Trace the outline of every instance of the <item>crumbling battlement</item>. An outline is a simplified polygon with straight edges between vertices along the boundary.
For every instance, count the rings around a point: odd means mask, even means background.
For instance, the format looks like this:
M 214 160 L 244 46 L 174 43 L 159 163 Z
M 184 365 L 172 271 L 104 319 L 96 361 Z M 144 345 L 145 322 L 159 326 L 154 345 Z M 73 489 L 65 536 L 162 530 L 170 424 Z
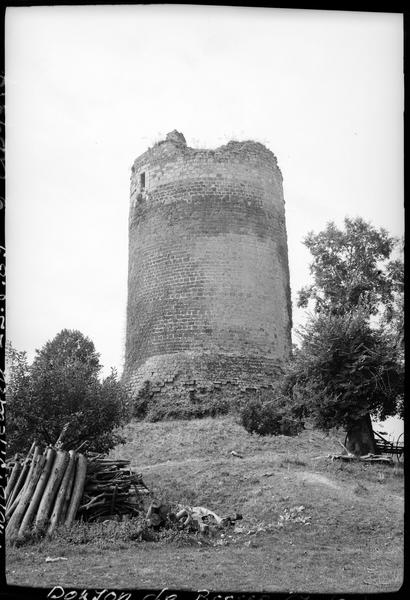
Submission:
M 267 187 L 266 192 L 271 188 L 277 188 L 277 197 L 283 199 L 281 187 L 282 181 L 282 175 L 277 165 L 277 160 L 273 153 L 260 143 L 249 141 L 242 142 L 232 141 L 214 150 L 194 149 L 187 146 L 183 135 L 175 131 L 167 135 L 166 139 L 156 144 L 135 160 L 132 168 L 131 183 L 131 205 L 135 207 L 138 199 L 145 198 L 156 199 L 152 196 L 158 189 L 168 184 L 175 185 L 177 181 L 185 188 L 189 189 L 189 181 L 197 185 L 202 181 L 203 185 L 208 185 L 239 180 L 243 188 L 246 182 L 250 191 L 256 188 Z M 173 201 L 173 195 L 168 195 L 169 201 Z M 197 187 L 193 186 L 193 190 L 200 191 Z M 141 181 L 141 174 L 145 175 Z
M 175 130 L 167 134 L 166 139 L 158 142 L 135 160 L 132 169 L 132 176 L 147 162 L 152 166 L 158 163 L 171 162 L 177 160 L 182 156 L 184 160 L 210 158 L 216 161 L 224 162 L 240 161 L 259 162 L 263 157 L 280 172 L 275 155 L 267 148 L 263 144 L 249 140 L 245 141 L 231 141 L 215 149 L 200 149 L 187 147 L 185 138 L 183 134 Z
M 180 391 L 189 387 L 189 381 L 199 381 L 202 389 L 211 389 L 216 383 L 233 380 L 235 390 L 270 385 L 276 377 L 280 363 L 290 353 L 291 308 L 282 176 L 273 153 L 260 143 L 233 141 L 215 150 L 190 149 L 181 133 L 173 131 L 138 158 L 132 167 L 129 224 L 129 265 L 126 352 L 124 379 L 134 395 L 146 379 L 159 382 L 158 389 L 172 395 L 173 386 Z M 172 384 L 177 373 L 178 386 Z

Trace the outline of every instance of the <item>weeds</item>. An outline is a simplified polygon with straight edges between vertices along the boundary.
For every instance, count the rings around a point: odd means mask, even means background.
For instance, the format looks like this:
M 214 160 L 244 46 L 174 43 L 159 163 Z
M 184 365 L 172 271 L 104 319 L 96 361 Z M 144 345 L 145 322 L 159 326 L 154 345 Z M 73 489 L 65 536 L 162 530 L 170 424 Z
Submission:
M 292 522 L 293 523 L 301 523 L 305 525 L 310 525 L 310 516 L 305 516 L 307 515 L 302 514 L 306 507 L 302 506 L 298 506 L 290 508 L 289 509 L 285 508 L 282 514 L 280 514 L 278 522 L 278 527 L 284 527 L 288 523 Z
M 362 482 L 358 482 L 354 488 L 353 491 L 353 493 L 360 496 L 368 493 L 368 489 Z
M 36 550 L 40 551 L 57 543 L 62 552 L 66 547 L 79 546 L 78 551 L 80 552 L 88 546 L 101 550 L 116 548 L 128 548 L 130 543 L 143 542 L 154 542 L 162 544 L 167 544 L 171 543 L 180 546 L 196 545 L 202 536 L 195 532 L 182 529 L 178 523 L 169 522 L 159 530 L 151 529 L 143 517 L 139 517 L 120 522 L 108 520 L 96 523 L 82 522 L 75 522 L 70 528 L 60 527 L 50 536 L 29 536 L 23 541 L 19 541 L 19 546 L 29 546 L 36 545 Z
M 127 521 L 120 522 L 107 520 L 102 522 L 95 523 L 90 523 L 79 521 L 74 522 L 69 529 L 64 526 L 58 527 L 51 536 L 42 535 L 37 533 L 33 533 L 27 536 L 24 540 L 20 540 L 16 545 L 27 545 L 40 544 L 40 546 L 58 541 L 59 544 L 78 545 L 82 545 L 93 544 L 100 548 L 104 548 L 115 542 L 128 542 L 133 540 L 142 539 L 147 528 L 142 518 L 134 518 Z
M 384 484 L 386 481 L 385 473 L 381 471 L 379 473 L 378 471 L 377 479 L 378 483 Z
M 404 465 L 402 464 L 400 465 L 394 465 L 392 473 L 393 477 L 402 478 L 404 477 Z

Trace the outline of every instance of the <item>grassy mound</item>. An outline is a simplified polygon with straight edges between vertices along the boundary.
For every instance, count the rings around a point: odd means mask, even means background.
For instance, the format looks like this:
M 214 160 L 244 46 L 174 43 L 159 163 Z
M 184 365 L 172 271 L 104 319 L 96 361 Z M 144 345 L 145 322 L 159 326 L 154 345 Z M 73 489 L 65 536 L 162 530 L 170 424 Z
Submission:
M 176 588 L 232 590 L 361 593 L 385 592 L 399 589 L 403 575 L 403 467 L 397 463 L 393 466 L 331 461 L 326 455 L 340 452 L 343 434 L 326 436 L 318 431 L 304 431 L 295 437 L 275 436 L 260 437 L 246 432 L 231 416 L 188 421 L 132 422 L 122 430 L 128 441 L 111 452 L 113 457 L 130 459 L 133 468 L 142 472 L 144 480 L 155 495 L 172 504 L 203 505 L 222 515 L 240 512 L 243 516 L 236 529 L 227 530 L 208 543 L 197 536 L 165 536 L 161 542 L 135 540 L 133 524 L 101 524 L 76 532 L 34 545 L 8 550 L 7 566 L 9 583 L 44 585 L 115 587 Z M 45 564 L 46 555 L 67 557 L 68 561 Z M 232 450 L 244 458 L 232 455 Z

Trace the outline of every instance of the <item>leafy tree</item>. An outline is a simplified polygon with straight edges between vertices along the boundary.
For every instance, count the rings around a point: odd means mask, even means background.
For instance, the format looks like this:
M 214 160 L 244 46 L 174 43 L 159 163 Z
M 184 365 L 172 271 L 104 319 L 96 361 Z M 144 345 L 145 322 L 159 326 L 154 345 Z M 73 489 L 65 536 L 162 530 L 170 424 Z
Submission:
M 10 363 L 10 383 L 6 388 L 6 397 L 8 401 L 8 411 L 7 428 L 9 436 L 8 442 L 11 451 L 25 451 L 34 439 L 47 444 L 55 444 L 58 440 L 62 443 L 62 447 L 75 448 L 82 444 L 89 450 L 104 452 L 123 440 L 113 429 L 123 423 L 126 413 L 126 397 L 114 371 L 101 382 L 98 377 L 101 367 L 93 342 L 78 331 L 64 329 L 38 351 L 31 366 L 27 366 L 20 354 L 14 351 L 14 363 Z
M 345 229 L 340 231 L 331 221 L 324 230 L 315 235 L 312 231 L 306 236 L 304 243 L 311 253 L 314 259 L 309 269 L 313 277 L 313 283 L 309 286 L 302 288 L 299 293 L 298 307 L 307 307 L 312 300 L 315 312 L 329 312 L 333 314 L 342 314 L 361 307 L 370 315 L 375 315 L 382 311 L 387 317 L 393 309 L 396 295 L 402 285 L 403 279 L 403 262 L 399 259 L 391 259 L 392 253 L 399 245 L 399 240 L 392 237 L 383 229 L 377 229 L 359 217 L 353 219 L 346 217 L 344 221 Z
M 401 347 L 403 354 L 403 362 L 404 360 L 404 264 L 402 256 L 404 247 L 400 248 L 400 257 L 389 262 L 387 266 L 389 276 L 392 283 L 392 291 L 393 301 L 389 303 L 384 312 L 380 323 L 383 328 L 391 334 L 397 343 Z
M 382 330 L 371 328 L 364 311 L 352 311 L 343 315 L 321 314 L 311 317 L 301 333 L 302 339 L 301 348 L 296 352 L 290 373 L 287 377 L 288 392 L 293 402 L 300 407 L 302 414 L 313 418 L 314 424 L 321 428 L 344 427 L 347 432 L 347 441 L 348 449 L 357 454 L 374 453 L 375 449 L 369 414 L 381 419 L 396 414 L 398 405 L 403 393 L 403 370 L 397 345 Z
M 302 345 L 297 352 L 289 381 L 293 399 L 297 398 L 305 412 L 312 411 L 317 425 L 324 428 L 343 426 L 347 429 L 349 449 L 360 454 L 375 450 L 370 414 L 381 419 L 403 411 L 403 374 L 404 364 L 403 331 L 403 259 L 391 257 L 400 243 L 383 229 L 377 229 L 360 218 L 345 218 L 345 230 L 339 230 L 334 223 L 329 223 L 324 231 L 317 234 L 309 233 L 304 242 L 314 257 L 310 269 L 314 282 L 299 292 L 299 306 L 306 307 L 313 304 L 314 313 L 301 333 Z
M 405 360 L 404 331 L 404 264 L 401 257 L 389 263 L 388 267 L 395 284 L 393 292 L 394 300 L 384 313 L 380 322 L 380 326 L 390 338 L 391 343 L 396 346 L 399 361 L 403 371 Z M 404 420 L 404 395 L 403 393 L 398 404 L 398 415 Z
M 6 392 L 6 416 L 8 448 L 14 452 L 27 445 L 27 411 L 31 412 L 33 409 L 30 404 L 30 376 L 26 353 L 18 351 L 14 348 L 10 342 L 7 342 L 5 349 L 5 370 Z

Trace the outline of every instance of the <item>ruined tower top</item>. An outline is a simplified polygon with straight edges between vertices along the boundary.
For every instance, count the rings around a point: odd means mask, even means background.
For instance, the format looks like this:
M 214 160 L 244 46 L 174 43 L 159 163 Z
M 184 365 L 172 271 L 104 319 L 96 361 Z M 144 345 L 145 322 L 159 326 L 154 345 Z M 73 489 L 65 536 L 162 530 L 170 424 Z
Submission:
M 173 131 L 168 133 L 166 136 L 166 141 L 171 141 L 177 144 L 186 146 L 186 141 L 184 135 L 180 132 L 174 129 Z
M 178 177 L 179 181 L 192 177 L 194 173 L 201 178 L 213 177 L 215 170 L 222 169 L 221 175 L 226 175 L 225 171 L 230 171 L 230 176 L 240 179 L 253 179 L 256 185 L 264 181 L 268 186 L 276 187 L 278 183 L 282 181 L 282 174 L 278 166 L 276 157 L 272 151 L 261 143 L 251 140 L 238 141 L 233 140 L 214 149 L 188 147 L 183 133 L 174 130 L 166 134 L 165 139 L 160 140 L 150 147 L 134 161 L 131 171 L 131 195 L 136 192 L 148 193 L 160 183 L 164 183 L 168 176 L 174 177 L 172 163 L 179 172 Z M 142 174 L 143 186 L 140 184 Z M 244 170 L 248 172 L 246 176 Z

